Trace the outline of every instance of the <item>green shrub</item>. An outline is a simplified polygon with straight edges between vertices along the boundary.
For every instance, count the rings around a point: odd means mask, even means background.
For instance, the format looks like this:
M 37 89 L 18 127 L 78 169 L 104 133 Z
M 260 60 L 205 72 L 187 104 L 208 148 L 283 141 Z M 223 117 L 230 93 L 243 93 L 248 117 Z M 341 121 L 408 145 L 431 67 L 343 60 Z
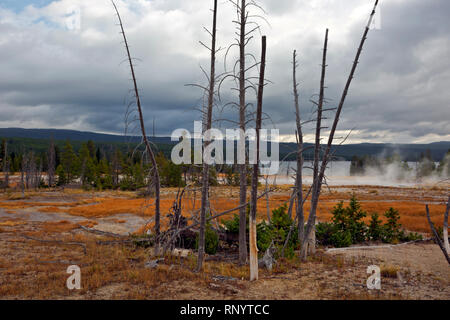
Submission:
M 274 237 L 272 230 L 272 229 L 269 224 L 268 225 L 265 221 L 257 225 L 257 246 L 260 252 L 265 252 L 270 246 Z
M 316 225 L 316 241 L 320 244 L 326 246 L 333 245 L 332 240 L 332 235 L 336 232 L 336 228 L 334 224 L 326 222 L 321 222 Z
M 384 230 L 383 241 L 389 243 L 394 243 L 400 241 L 400 239 L 404 236 L 403 231 L 400 230 L 401 224 L 398 222 L 400 218 L 400 215 L 398 211 L 391 207 L 386 211 L 384 215 L 387 219 L 387 221 L 385 225 L 384 226 Z
M 333 223 L 318 223 L 316 226 L 316 241 L 320 244 L 325 246 L 329 246 L 329 245 L 340 248 L 341 247 L 349 247 L 352 243 L 352 239 L 351 234 L 349 230 L 343 230 L 339 228 L 339 226 Z
M 331 241 L 334 246 L 338 248 L 347 247 L 351 245 L 352 243 L 352 236 L 350 231 L 348 230 L 341 230 L 337 229 L 331 236 Z
M 239 214 L 234 214 L 233 219 L 229 220 L 222 220 L 222 223 L 225 227 L 228 232 L 238 234 L 239 232 L 240 217 Z M 250 206 L 247 206 L 246 219 L 246 231 L 248 234 L 249 230 L 249 218 Z
M 350 233 L 351 241 L 353 243 L 357 243 L 365 241 L 367 231 L 367 227 L 362 220 L 368 214 L 362 210 L 359 203 L 353 194 L 348 207 L 344 208 L 342 201 L 338 205 L 334 207 L 332 212 L 333 216 L 333 223 L 339 231 L 345 231 Z
M 316 238 L 318 242 L 323 245 L 332 245 L 336 247 L 344 247 L 370 240 L 380 240 L 384 242 L 391 243 L 414 241 L 422 239 L 422 236 L 416 233 L 406 233 L 402 230 L 399 222 L 400 216 L 399 212 L 393 208 L 389 208 L 384 215 L 388 221 L 383 225 L 379 217 L 378 213 L 373 213 L 368 226 L 361 220 L 366 216 L 366 212 L 360 209 L 360 205 L 354 196 L 353 196 L 348 207 L 344 207 L 343 202 L 338 203 L 333 209 L 332 214 L 333 214 L 332 223 L 319 223 L 316 227 Z
M 262 255 L 264 253 L 273 241 L 276 251 L 276 255 L 280 255 L 292 225 L 294 221 L 289 216 L 287 212 L 287 204 L 273 210 L 270 224 L 262 223 L 257 226 L 258 247 Z M 284 253 L 287 258 L 293 257 L 295 248 L 298 244 L 298 230 L 295 226 L 292 231 Z
M 62 186 L 66 184 L 69 181 L 67 181 L 63 166 L 61 165 L 60 164 L 57 168 L 55 173 L 57 177 L 57 184 L 58 186 Z
M 172 162 L 169 160 L 165 160 L 161 168 L 159 168 L 160 174 L 161 183 L 163 186 L 170 187 L 184 187 L 184 182 L 182 178 L 182 168 L 180 165 L 176 165 Z
M 379 218 L 379 214 L 375 212 L 371 214 L 371 219 L 369 224 L 368 233 L 368 240 L 378 241 L 383 239 L 383 228 L 381 220 Z
M 205 232 L 205 252 L 208 254 L 213 255 L 217 253 L 217 251 L 219 244 L 219 236 L 217 232 L 213 229 L 212 228 L 210 224 L 209 223 L 206 227 Z M 198 249 L 199 237 L 199 235 L 197 235 L 196 242 L 196 249 Z
M 272 242 L 277 250 L 276 254 L 280 254 L 283 247 L 291 226 L 293 222 L 287 213 L 287 204 L 273 210 L 272 213 L 271 223 L 263 222 L 257 224 L 257 244 L 260 254 L 263 255 L 267 249 L 268 249 Z M 289 257 L 293 256 L 295 247 L 298 245 L 298 231 L 297 227 L 294 227 L 285 250 L 285 256 Z M 235 214 L 232 220 L 222 221 L 227 231 L 233 233 L 239 233 L 239 215 Z M 249 230 L 249 216 L 250 206 L 247 209 L 247 234 Z
M 292 223 L 292 220 L 287 213 L 287 204 L 284 204 L 284 205 L 273 210 L 272 209 L 271 226 L 277 229 L 289 230 L 290 227 Z
M 402 242 L 407 242 L 414 241 L 423 240 L 423 236 L 415 232 L 412 232 L 408 234 L 405 234 L 403 231 L 400 240 Z

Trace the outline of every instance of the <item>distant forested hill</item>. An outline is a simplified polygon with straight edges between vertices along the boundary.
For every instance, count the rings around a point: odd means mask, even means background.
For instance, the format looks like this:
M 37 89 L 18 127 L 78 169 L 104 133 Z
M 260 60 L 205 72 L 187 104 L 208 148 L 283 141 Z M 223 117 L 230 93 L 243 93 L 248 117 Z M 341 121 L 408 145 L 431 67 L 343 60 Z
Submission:
M 334 147 L 336 159 L 350 160 L 354 156 L 362 157 L 366 155 L 371 156 L 379 156 L 383 158 L 389 157 L 397 153 L 404 161 L 416 161 L 420 158 L 421 154 L 430 154 L 434 161 L 440 161 L 450 149 L 450 142 L 435 142 L 437 143 L 423 144 L 378 144 L 368 143 L 343 145 Z M 288 154 L 294 150 L 295 150 L 295 144 L 280 144 L 280 154 Z M 311 147 L 311 151 L 306 153 L 306 159 L 312 159 L 313 155 Z M 295 159 L 295 156 L 291 156 L 290 159 Z M 313 145 L 307 144 L 306 148 Z
M 62 146 L 66 140 L 70 140 L 76 151 L 81 147 L 81 143 L 90 140 L 94 141 L 96 144 L 107 151 L 112 148 L 116 147 L 124 151 L 128 149 L 133 148 L 139 143 L 141 137 L 135 137 L 69 130 L 55 129 L 33 129 L 11 128 L 0 128 L 0 138 L 7 138 L 10 151 L 15 151 L 20 152 L 28 149 L 32 149 L 38 152 L 47 150 L 50 138 L 54 138 L 56 145 Z M 450 148 L 450 142 L 438 142 L 428 144 L 374 144 L 370 143 L 354 144 L 349 144 L 335 147 L 335 158 L 343 160 L 350 160 L 354 156 L 361 157 L 365 155 L 388 157 L 398 153 L 405 161 L 415 161 L 419 158 L 421 154 L 429 153 L 435 161 L 440 161 Z M 161 151 L 169 157 L 172 146 L 176 143 L 171 141 L 170 137 L 150 137 L 150 139 L 157 147 Z M 280 146 L 280 157 L 289 160 L 295 160 L 295 154 L 291 154 L 296 148 L 295 144 L 291 143 L 282 143 Z M 312 152 L 306 152 L 305 157 L 308 159 L 312 158 Z

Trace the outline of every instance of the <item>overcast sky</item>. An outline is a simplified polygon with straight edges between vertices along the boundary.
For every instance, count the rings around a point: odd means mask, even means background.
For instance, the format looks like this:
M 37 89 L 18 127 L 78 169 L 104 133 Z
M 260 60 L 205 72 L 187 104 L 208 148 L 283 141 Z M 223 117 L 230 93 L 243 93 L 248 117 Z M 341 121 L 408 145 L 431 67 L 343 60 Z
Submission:
M 128 65 L 123 62 L 126 57 L 113 8 L 109 0 L 34 0 L 0 0 L 0 127 L 47 128 L 60 128 L 122 134 L 125 127 L 124 118 L 131 85 Z M 450 0 L 382 0 L 376 29 L 370 31 L 341 119 L 338 137 L 353 129 L 347 143 L 368 142 L 423 143 L 450 140 L 450 18 Z M 280 129 L 283 139 L 290 140 L 295 127 L 292 91 L 292 50 L 297 49 L 299 64 L 298 74 L 302 116 L 306 120 L 312 117 L 313 105 L 310 101 L 319 91 L 320 65 L 325 29 L 330 28 L 326 92 L 330 109 L 338 102 L 374 0 L 261 0 L 269 25 L 261 19 L 262 33 L 268 36 L 267 78 L 272 82 L 266 86 L 264 109 L 271 118 L 265 125 Z M 136 62 L 138 80 L 141 91 L 147 130 L 151 132 L 154 117 L 157 135 L 169 135 L 177 128 L 193 129 L 193 120 L 200 120 L 201 114 L 195 109 L 202 104 L 202 91 L 184 85 L 192 83 L 206 84 L 200 66 L 208 70 L 208 52 L 198 43 L 210 41 L 203 27 L 210 27 L 212 0 L 117 0 Z M 219 0 L 218 44 L 224 49 L 233 43 L 235 10 L 227 0 Z M 222 89 L 222 100 L 215 112 L 215 119 L 236 119 L 237 110 L 223 105 L 238 100 L 231 81 L 226 81 Z M 231 68 L 237 52 L 232 48 L 225 64 L 223 49 L 218 56 L 218 73 Z M 260 57 L 260 34 L 256 33 L 248 49 L 255 57 Z M 311 124 L 305 128 L 309 141 L 314 130 Z M 255 101 L 255 94 L 249 91 L 249 102 Z M 233 126 L 222 121 L 215 126 Z

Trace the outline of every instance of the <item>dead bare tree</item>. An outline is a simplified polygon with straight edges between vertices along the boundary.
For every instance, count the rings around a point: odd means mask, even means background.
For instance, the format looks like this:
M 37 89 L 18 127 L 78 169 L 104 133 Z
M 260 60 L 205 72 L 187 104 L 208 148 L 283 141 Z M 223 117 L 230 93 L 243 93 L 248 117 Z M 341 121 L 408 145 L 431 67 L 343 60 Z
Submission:
M 35 184 L 34 187 L 36 190 L 40 188 L 41 184 L 43 167 L 43 159 L 41 158 L 39 158 L 39 167 L 38 165 L 37 167 L 35 163 Z
M 119 185 L 119 177 L 121 169 L 121 159 L 119 151 L 119 149 L 115 149 L 112 160 L 112 179 L 114 187 Z
M 433 238 L 435 242 L 439 246 L 443 253 L 448 263 L 450 264 L 448 234 L 448 216 L 450 209 L 450 196 L 447 203 L 446 210 L 444 216 L 443 236 L 444 240 L 444 241 L 441 240 L 439 234 L 436 229 L 432 221 L 431 220 L 429 207 L 430 206 L 426 205 L 426 211 L 428 222 L 429 223 Z
M 304 160 L 303 155 L 303 136 L 299 103 L 298 85 L 297 82 L 296 71 L 298 66 L 297 59 L 296 50 L 294 50 L 293 57 L 293 85 L 294 101 L 296 120 L 296 130 L 297 152 L 297 159 L 296 163 L 297 165 L 295 182 L 296 200 L 297 200 L 296 207 L 296 215 L 298 223 L 298 235 L 299 243 L 301 247 L 303 246 L 304 228 L 303 196 L 303 180 L 302 173 Z
M 258 63 L 252 54 L 247 52 L 247 46 L 252 39 L 254 32 L 260 30 L 259 24 L 250 18 L 260 18 L 265 20 L 261 15 L 250 15 L 250 7 L 264 11 L 260 5 L 254 0 L 229 0 L 235 8 L 237 13 L 237 20 L 233 21 L 237 26 L 237 33 L 238 39 L 228 49 L 236 45 L 239 49 L 239 58 L 234 65 L 232 77 L 239 84 L 236 89 L 239 93 L 239 103 L 231 103 L 239 109 L 239 123 L 240 133 L 239 142 L 240 146 L 239 150 L 245 150 L 245 136 L 244 134 L 248 120 L 248 108 L 251 104 L 247 102 L 247 92 L 250 88 L 256 91 L 256 87 L 252 81 L 252 77 L 248 77 L 248 72 L 258 65 Z M 239 214 L 240 219 L 239 228 L 239 262 L 241 265 L 246 263 L 248 255 L 247 249 L 246 216 L 246 207 L 241 207 Z M 247 156 L 245 152 L 241 156 L 244 163 L 238 164 L 239 176 L 239 203 L 241 205 L 247 202 Z M 255 63 L 249 67 L 245 64 L 248 57 L 254 58 Z M 237 65 L 239 65 L 239 72 L 233 72 Z
M 260 68 L 260 73 L 258 90 L 256 124 L 256 162 L 253 166 L 252 184 L 251 185 L 252 189 L 251 198 L 252 196 L 251 209 L 249 220 L 249 234 L 250 256 L 250 281 L 258 280 L 258 257 L 256 221 L 257 205 L 258 180 L 259 174 L 259 163 L 260 157 L 259 153 L 260 149 L 260 133 L 262 122 L 262 114 L 263 94 L 265 82 L 266 52 L 266 36 L 262 36 L 262 50 Z
M 4 191 L 5 189 L 5 192 L 9 185 L 9 171 L 8 154 L 7 150 L 8 144 L 6 140 L 4 140 L 3 143 L 4 143 L 3 147 L 4 151 L 3 158 L 3 165 L 4 183 Z
M 447 205 L 446 210 L 444 216 L 443 230 L 443 234 L 444 246 L 446 250 L 448 255 L 450 255 L 450 248 L 448 234 L 448 219 L 450 208 L 450 195 L 449 198 L 447 202 Z
M 316 214 L 319 199 L 327 165 L 331 158 L 331 150 L 335 134 L 346 98 L 358 64 L 360 56 L 374 17 L 378 3 L 378 0 L 376 0 L 368 22 L 366 26 L 359 46 L 348 78 L 341 97 L 338 107 L 337 107 L 333 123 L 331 129 L 326 147 L 322 157 L 322 161 L 320 166 L 320 170 L 316 171 L 316 161 L 318 161 L 318 155 L 320 155 L 320 138 L 316 137 L 315 155 L 314 166 L 313 189 L 311 199 L 311 206 L 306 229 L 303 239 L 303 243 L 305 244 L 308 239 L 312 238 L 312 233 L 315 228 Z M 302 259 L 306 259 L 308 252 L 308 246 L 303 244 L 300 255 Z M 320 133 L 320 125 L 316 124 L 317 131 Z M 318 114 L 317 120 L 321 119 Z M 315 246 L 315 242 L 310 245 Z M 321 68 L 325 68 L 323 64 Z M 317 141 L 319 141 L 319 145 L 317 145 Z
M 154 229 L 156 240 L 156 248 L 155 252 L 157 253 L 159 250 L 160 222 L 160 178 L 158 170 L 157 162 L 146 133 L 143 114 L 135 72 L 134 66 L 124 28 L 120 14 L 115 2 L 111 0 L 118 18 L 120 27 L 124 42 L 132 78 L 136 103 L 139 119 L 140 127 L 144 144 L 152 165 L 153 177 L 153 182 L 155 190 L 155 225 Z
M 25 177 L 24 179 L 27 163 L 28 161 L 26 153 L 24 152 L 22 156 L 21 167 L 21 173 L 20 186 L 22 195 L 22 199 L 25 195 Z
M 200 221 L 196 221 L 192 224 L 179 229 L 174 232 L 170 232 L 171 230 L 165 235 L 168 239 L 165 243 L 165 248 L 166 248 L 163 252 L 172 245 L 177 237 L 183 232 L 187 230 L 192 229 L 200 225 Z M 211 221 L 219 218 L 223 216 L 231 213 L 237 211 L 243 207 L 246 207 L 251 204 L 251 200 L 247 202 L 234 208 L 226 210 L 220 213 L 215 214 L 212 216 L 206 218 L 207 221 Z M 261 199 L 262 198 L 268 193 L 272 193 L 275 189 L 271 189 L 257 196 L 257 200 Z
M 203 140 L 204 150 L 208 147 L 211 138 L 209 130 L 212 128 L 212 116 L 216 84 L 216 54 L 217 52 L 216 45 L 217 7 L 217 0 L 214 0 L 213 19 L 213 23 L 211 32 L 208 31 L 212 37 L 210 52 L 211 55 L 210 60 L 210 65 L 209 88 L 207 88 L 208 101 L 206 113 L 206 122 L 203 127 L 206 133 L 204 131 L 204 142 Z M 204 158 L 203 161 L 201 206 L 199 240 L 198 252 L 197 271 L 202 269 L 205 251 L 205 239 L 206 217 L 209 199 L 208 195 L 209 193 L 209 164 Z
M 55 184 L 55 170 L 56 164 L 55 147 L 53 137 L 51 137 L 50 144 L 49 148 L 47 152 L 48 156 L 48 168 L 47 172 L 48 178 L 48 186 L 52 188 Z
M 267 219 L 269 224 L 271 223 L 271 219 L 270 204 L 270 196 L 267 192 L 266 197 L 266 205 Z M 269 190 L 268 189 L 269 183 L 269 176 L 267 175 L 266 174 L 263 178 L 265 182 L 265 191 Z
M 32 167 L 34 160 L 34 156 L 33 152 L 29 152 L 29 153 L 26 159 L 28 160 L 25 163 L 25 184 L 27 189 L 29 189 L 32 184 L 33 173 L 32 172 Z
M 5 176 L 5 183 L 4 181 L 5 187 L 5 192 L 6 190 L 9 186 L 9 182 L 10 166 L 10 162 L 7 158 L 6 163 L 4 174 Z
M 327 50 L 328 42 L 328 32 L 330 31 L 326 28 L 322 61 L 319 100 L 317 104 L 317 114 L 315 138 L 314 158 L 313 165 L 313 187 L 311 203 L 315 201 L 315 197 L 318 197 L 320 193 L 319 189 L 319 165 L 321 152 L 321 140 L 322 120 L 324 100 L 326 67 Z M 307 232 L 308 236 L 303 239 L 303 245 L 301 249 L 302 254 L 300 255 L 304 258 L 306 258 L 306 253 L 309 251 L 314 251 L 315 247 L 315 239 L 314 235 L 315 231 L 315 227 L 310 229 L 312 230 Z M 308 221 L 308 226 L 310 225 L 315 226 L 315 216 L 310 215 Z

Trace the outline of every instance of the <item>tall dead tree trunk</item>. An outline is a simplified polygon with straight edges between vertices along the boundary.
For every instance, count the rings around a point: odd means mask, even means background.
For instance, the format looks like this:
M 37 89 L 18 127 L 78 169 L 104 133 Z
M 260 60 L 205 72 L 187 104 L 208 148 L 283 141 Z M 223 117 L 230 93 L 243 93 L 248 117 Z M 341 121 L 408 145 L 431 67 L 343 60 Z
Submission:
M 303 136 L 299 103 L 298 85 L 296 75 L 297 62 L 296 57 L 296 52 L 294 49 L 293 58 L 293 87 L 295 108 L 296 120 L 296 130 L 297 152 L 297 162 L 296 160 L 297 167 L 295 183 L 295 190 L 297 194 L 296 198 L 297 202 L 296 207 L 296 213 L 298 224 L 298 236 L 300 247 L 303 247 L 304 227 L 303 197 L 303 189 L 302 173 L 304 160 L 303 153 Z
M 146 151 L 150 159 L 152 165 L 153 175 L 153 180 L 155 191 L 155 225 L 154 230 L 156 238 L 156 248 L 155 252 L 158 253 L 159 249 L 160 235 L 160 178 L 158 170 L 157 162 L 146 133 L 143 114 L 135 72 L 134 67 L 131 56 L 127 39 L 121 17 L 117 7 L 113 0 L 111 0 L 113 6 L 118 17 L 119 23 L 125 46 L 133 83 L 136 102 L 138 112 L 141 131 L 146 149 Z
M 206 137 L 204 131 L 204 150 L 208 147 L 211 138 L 209 132 L 212 126 L 212 114 L 213 110 L 216 74 L 215 70 L 216 56 L 216 36 L 217 14 L 217 0 L 214 0 L 213 19 L 213 24 L 211 33 L 212 39 L 211 49 L 210 73 L 208 93 L 208 103 L 206 113 L 206 125 L 203 129 L 207 132 Z M 209 193 L 209 166 L 203 157 L 202 187 L 201 211 L 200 222 L 200 227 L 198 253 L 197 270 L 199 272 L 202 268 L 205 251 L 205 239 L 206 217 L 209 199 L 208 195 Z
M 359 46 L 348 78 L 345 86 L 338 106 L 336 112 L 326 148 L 323 154 L 322 161 L 317 181 L 317 187 L 313 189 L 312 196 L 310 213 L 304 239 L 307 238 L 315 227 L 314 223 L 316 218 L 316 213 L 322 185 L 328 162 L 330 161 L 332 144 L 334 140 L 334 136 L 339 122 L 341 113 L 352 81 L 359 61 L 360 56 L 374 17 L 378 3 L 378 0 L 376 0 L 368 22 L 366 26 Z M 306 258 L 307 253 L 302 248 L 301 257 Z
M 322 61 L 322 66 L 320 86 L 319 100 L 317 104 L 317 114 L 315 138 L 313 173 L 312 203 L 316 201 L 315 197 L 318 197 L 319 192 L 319 166 L 321 151 L 321 138 L 322 120 L 324 97 L 325 86 L 326 64 L 328 40 L 328 29 L 326 29 Z M 315 238 L 313 234 L 315 227 L 315 215 L 310 214 L 308 220 L 308 225 L 306 234 L 304 234 L 303 243 L 301 250 L 301 255 L 302 259 L 306 259 L 307 252 L 315 249 L 315 243 L 311 243 Z
M 52 136 L 50 143 L 50 145 L 48 151 L 48 168 L 47 172 L 48 178 L 48 186 L 52 188 L 55 184 L 55 170 L 56 162 L 55 151 L 55 147 L 53 138 Z
M 257 194 L 258 188 L 259 166 L 260 154 L 259 156 L 260 146 L 260 133 L 262 122 L 262 114 L 263 94 L 265 78 L 266 56 L 266 37 L 262 36 L 262 48 L 259 83 L 257 102 L 256 129 L 256 162 L 253 166 L 251 204 L 251 210 L 249 220 L 250 269 L 250 281 L 258 280 L 258 257 L 256 221 L 257 207 Z
M 450 255 L 450 248 L 448 234 L 448 219 L 450 208 L 450 195 L 447 202 L 446 210 L 444 216 L 443 230 L 443 234 L 444 246 L 448 255 Z
M 9 182 L 10 166 L 10 162 L 7 158 L 6 164 L 5 179 L 5 191 L 9 186 Z
M 236 10 L 237 16 L 235 22 L 237 29 L 237 36 L 236 43 L 232 44 L 229 48 L 236 46 L 239 48 L 239 59 L 235 64 L 233 68 L 233 75 L 231 75 L 238 84 L 236 89 L 239 93 L 239 103 L 232 103 L 237 106 L 239 111 L 239 127 L 240 131 L 239 142 L 239 150 L 244 153 L 237 157 L 242 161 L 238 164 L 239 178 L 239 201 L 241 208 L 239 212 L 239 264 L 244 265 L 247 261 L 248 256 L 247 243 L 247 209 L 241 205 L 247 202 L 247 189 L 248 181 L 247 177 L 248 171 L 248 158 L 247 153 L 241 150 L 246 150 L 246 145 L 245 132 L 248 116 L 247 107 L 251 104 L 247 103 L 247 89 L 253 89 L 257 91 L 256 85 L 253 84 L 254 77 L 249 77 L 248 73 L 259 64 L 255 60 L 255 64 L 248 67 L 246 63 L 247 56 L 256 60 L 252 54 L 247 53 L 247 46 L 253 37 L 253 33 L 260 29 L 259 24 L 251 19 L 263 18 L 259 15 L 255 14 L 249 15 L 249 8 L 252 7 L 257 10 L 264 11 L 260 5 L 254 0 L 247 1 L 245 0 L 230 0 Z M 235 72 L 236 66 L 239 66 L 239 72 Z
M 245 145 L 245 137 L 243 134 L 246 128 L 246 83 L 245 79 L 246 65 L 246 27 L 247 23 L 246 6 L 246 0 L 241 0 L 240 15 L 240 22 L 239 57 L 239 63 L 240 67 L 239 76 L 239 125 L 241 130 L 240 143 Z M 239 226 L 239 264 L 245 264 L 247 260 L 247 244 L 246 237 L 247 239 L 246 226 L 247 221 L 246 214 L 246 208 L 244 207 L 239 210 L 240 221 Z M 239 164 L 240 188 L 239 204 L 241 205 L 247 202 L 247 166 L 246 161 L 247 159 L 245 151 L 244 154 L 245 164 Z
M 26 188 L 29 189 L 32 183 L 32 176 L 33 178 L 32 171 L 32 164 L 34 161 L 34 156 L 33 152 L 30 152 L 27 157 L 27 159 L 25 169 L 25 180 Z
M 22 156 L 21 167 L 21 177 L 20 184 L 22 196 L 23 198 L 25 195 L 25 177 L 24 179 L 27 163 L 28 162 L 27 157 L 25 151 Z
M 266 197 L 266 209 L 268 222 L 270 225 L 271 221 L 270 203 L 270 201 L 269 197 L 270 197 L 269 193 L 267 191 L 269 190 L 268 185 L 269 177 L 267 174 L 265 177 L 265 192 L 267 192 Z
M 7 149 L 8 145 L 6 141 L 4 141 L 4 147 L 3 162 L 3 166 L 4 182 L 4 186 L 5 192 L 8 187 L 9 185 L 9 178 L 8 159 L 8 154 Z
M 121 167 L 121 160 L 120 156 L 119 149 L 115 149 L 112 161 L 112 172 L 113 170 L 112 178 L 114 187 L 117 187 L 119 184 L 119 178 Z

